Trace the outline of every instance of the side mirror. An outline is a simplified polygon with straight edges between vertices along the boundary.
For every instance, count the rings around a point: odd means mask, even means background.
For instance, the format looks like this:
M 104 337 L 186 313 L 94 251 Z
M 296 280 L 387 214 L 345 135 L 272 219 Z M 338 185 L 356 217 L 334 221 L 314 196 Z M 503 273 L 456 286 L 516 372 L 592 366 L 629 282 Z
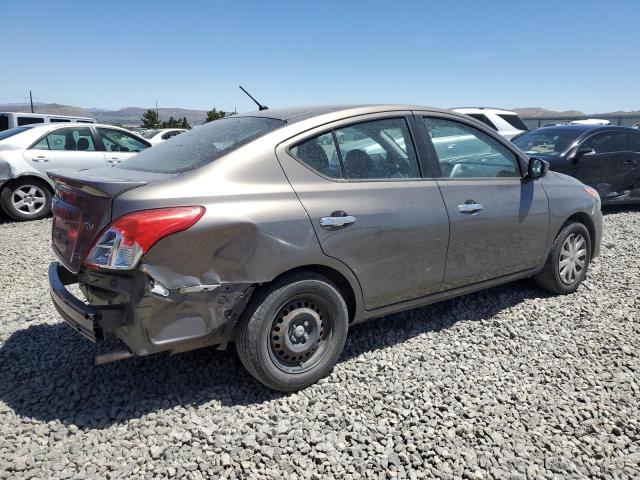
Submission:
M 583 157 L 587 156 L 591 156 L 596 154 L 596 151 L 592 148 L 584 146 L 580 146 L 576 150 L 571 157 L 572 160 L 576 161 Z
M 540 178 L 546 175 L 549 169 L 549 163 L 541 159 L 534 157 L 530 157 L 528 165 L 528 178 L 533 179 Z

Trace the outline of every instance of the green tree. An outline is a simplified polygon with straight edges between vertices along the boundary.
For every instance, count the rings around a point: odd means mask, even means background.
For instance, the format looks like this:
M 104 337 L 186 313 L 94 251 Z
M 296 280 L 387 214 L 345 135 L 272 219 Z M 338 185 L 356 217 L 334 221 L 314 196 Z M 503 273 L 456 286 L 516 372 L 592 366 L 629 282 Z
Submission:
M 160 125 L 160 121 L 157 112 L 154 110 L 150 109 L 145 113 L 143 115 L 141 121 L 141 127 L 149 129 L 157 129 Z
M 227 114 L 227 113 L 223 111 L 218 111 L 215 107 L 210 111 L 208 111 L 206 116 L 205 123 L 206 123 L 219 119 L 224 118 Z
M 191 127 L 185 116 L 181 119 L 176 119 L 170 116 L 168 120 L 160 123 L 160 128 L 179 128 L 190 129 Z

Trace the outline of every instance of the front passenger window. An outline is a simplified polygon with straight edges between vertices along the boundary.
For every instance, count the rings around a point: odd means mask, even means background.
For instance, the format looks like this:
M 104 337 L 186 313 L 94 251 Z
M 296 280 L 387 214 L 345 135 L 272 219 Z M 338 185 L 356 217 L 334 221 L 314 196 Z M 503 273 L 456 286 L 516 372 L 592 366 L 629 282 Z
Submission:
M 105 128 L 97 128 L 100 136 L 106 150 L 110 152 L 140 152 L 148 147 L 148 146 L 133 136 L 122 131 Z
M 436 118 L 423 117 L 440 166 L 440 178 L 484 178 L 521 177 L 517 156 L 504 146 L 483 132 L 473 127 L 459 122 Z
M 627 150 L 626 134 L 622 132 L 615 132 L 609 131 L 596 134 L 585 141 L 582 146 L 586 148 L 591 148 L 598 154 L 618 152 Z

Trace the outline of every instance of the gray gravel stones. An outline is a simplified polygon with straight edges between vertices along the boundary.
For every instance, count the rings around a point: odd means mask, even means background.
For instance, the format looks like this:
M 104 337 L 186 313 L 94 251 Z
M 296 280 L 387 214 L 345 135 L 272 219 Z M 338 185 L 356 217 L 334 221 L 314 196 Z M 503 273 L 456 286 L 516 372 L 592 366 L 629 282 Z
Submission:
M 505 478 L 640 478 L 640 297 L 640 209 L 607 212 L 602 254 L 591 267 L 587 281 L 573 296 L 550 296 L 524 281 L 364 324 L 351 330 L 344 354 L 330 377 L 303 391 L 288 396 L 268 391 L 246 374 L 233 353 L 208 350 L 135 359 L 97 367 L 92 364 L 93 355 L 116 347 L 115 340 L 103 345 L 90 344 L 61 322 L 48 299 L 46 267 L 51 258 L 49 247 L 50 220 L 0 225 L 0 478 L 191 478 L 343 478 L 455 478 L 478 479 Z

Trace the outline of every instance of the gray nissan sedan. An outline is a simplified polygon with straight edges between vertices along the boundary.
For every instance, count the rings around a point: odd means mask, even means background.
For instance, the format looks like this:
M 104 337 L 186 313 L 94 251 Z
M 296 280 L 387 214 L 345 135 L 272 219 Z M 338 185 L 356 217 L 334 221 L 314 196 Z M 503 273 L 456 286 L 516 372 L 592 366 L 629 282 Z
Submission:
M 61 316 L 78 332 L 94 342 L 114 333 L 127 348 L 95 357 L 97 363 L 163 351 L 177 352 L 234 342 L 240 358 L 251 375 L 271 388 L 289 392 L 310 385 L 329 373 L 339 357 L 350 325 L 531 276 L 542 289 L 561 294 L 573 293 L 584 279 L 590 262 L 599 252 L 602 224 L 599 193 L 568 176 L 548 171 L 548 164 L 539 158 L 530 158 L 487 126 L 465 115 L 418 106 L 388 105 L 316 107 L 260 111 L 217 120 L 182 134 L 113 167 L 81 171 L 48 171 L 56 186 L 53 208 L 52 244 L 58 260 L 49 266 L 52 299 Z M 66 285 L 77 283 L 87 300 L 72 295 Z

